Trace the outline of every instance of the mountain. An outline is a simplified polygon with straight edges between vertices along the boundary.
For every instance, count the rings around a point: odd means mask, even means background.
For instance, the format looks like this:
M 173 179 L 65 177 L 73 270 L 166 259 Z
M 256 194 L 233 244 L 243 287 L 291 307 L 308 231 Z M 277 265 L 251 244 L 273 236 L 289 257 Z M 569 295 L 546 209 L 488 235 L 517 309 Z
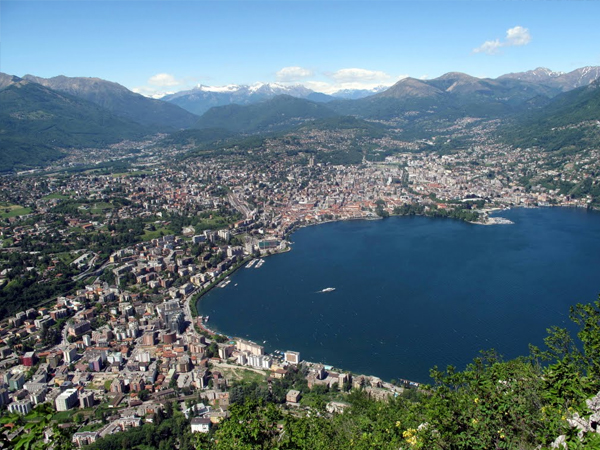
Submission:
M 200 117 L 194 128 L 204 129 L 209 128 L 221 128 L 231 131 L 248 133 L 278 131 L 291 128 L 308 120 L 319 119 L 336 116 L 336 113 L 324 105 L 306 100 L 297 98 L 287 95 L 280 95 L 269 100 L 245 106 L 234 104 L 212 108 Z
M 63 92 L 94 103 L 106 109 L 115 115 L 153 128 L 157 131 L 171 131 L 191 127 L 199 117 L 179 107 L 159 100 L 151 99 L 135 93 L 116 83 L 96 78 L 71 77 L 59 76 L 47 79 L 30 75 L 25 75 L 24 79 L 34 82 L 57 91 Z
M 550 86 L 563 92 L 566 92 L 584 86 L 588 85 L 600 77 L 600 67 L 596 66 L 588 66 L 571 71 L 570 73 L 554 72 L 546 68 L 540 68 L 530 71 L 518 73 L 512 73 L 501 76 L 497 80 L 508 79 L 512 79 Z
M 557 94 L 559 89 L 515 79 L 504 79 L 500 80 L 482 79 L 458 72 L 451 72 L 431 80 L 421 80 L 413 78 L 404 78 L 386 90 L 374 95 L 353 101 L 342 101 L 332 102 L 327 105 L 342 115 L 350 114 L 372 119 L 387 120 L 401 118 L 410 122 L 414 122 L 424 119 L 432 121 L 437 120 L 454 119 L 465 116 L 490 118 L 501 117 L 518 112 L 523 109 L 530 109 Z
M 17 83 L 21 81 L 21 78 L 11 75 L 3 73 L 0 72 L 0 90 L 5 88 L 13 84 Z
M 341 99 L 354 100 L 366 97 L 382 92 L 390 86 L 377 86 L 376 88 L 370 89 L 345 89 L 339 90 L 331 94 L 331 97 Z
M 214 106 L 224 106 L 232 104 L 247 105 L 267 100 L 279 95 L 287 95 L 319 102 L 325 102 L 333 99 L 325 94 L 315 92 L 301 85 L 288 86 L 276 83 L 259 83 L 252 85 L 233 85 L 218 87 L 205 86 L 201 85 L 193 89 L 165 96 L 161 100 L 172 103 L 195 114 L 201 115 Z
M 600 145 L 600 129 L 598 125 L 600 121 L 600 80 L 596 80 L 590 84 L 558 95 L 546 107 L 516 117 L 513 123 L 505 126 L 499 130 L 504 140 L 509 143 L 523 147 L 529 147 L 538 146 L 547 151 L 553 151 L 572 152 Z
M 532 70 L 524 72 L 515 73 L 511 73 L 500 76 L 498 79 L 515 79 L 521 81 L 525 81 L 533 83 L 544 84 L 548 84 L 552 80 L 564 75 L 564 72 L 555 72 L 549 69 L 540 67 L 539 68 Z
M 62 92 L 55 91 L 39 84 L 15 77 L 10 78 L 10 83 L 6 82 L 10 76 L 1 74 L 0 83 L 5 86 L 0 92 L 0 172 L 20 168 L 28 168 L 48 163 L 65 156 L 61 149 L 72 147 L 95 147 L 115 143 L 124 139 L 134 139 L 148 134 L 148 130 L 139 124 L 115 116 L 105 109 L 95 104 Z

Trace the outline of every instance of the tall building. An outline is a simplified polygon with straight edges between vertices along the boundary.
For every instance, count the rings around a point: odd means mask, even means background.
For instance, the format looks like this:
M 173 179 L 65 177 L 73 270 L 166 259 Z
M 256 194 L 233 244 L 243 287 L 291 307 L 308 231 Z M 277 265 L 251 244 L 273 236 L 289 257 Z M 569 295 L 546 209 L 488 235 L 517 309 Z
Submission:
M 252 342 L 239 339 L 236 343 L 237 350 L 247 352 L 253 355 L 264 355 L 264 347 L 259 345 Z
M 87 392 L 82 392 L 80 396 L 79 395 L 79 400 L 80 408 L 89 408 L 93 406 L 94 404 L 94 393 L 89 391 Z
M 70 409 L 77 404 L 78 396 L 78 392 L 76 388 L 72 388 L 66 390 L 59 395 L 55 400 L 55 404 L 57 411 L 66 411 Z
M 37 358 L 34 352 L 26 352 L 22 357 L 22 362 L 23 366 L 30 367 L 34 366 L 37 360 Z
M 69 364 L 77 360 L 78 358 L 78 354 L 75 346 L 70 346 L 69 348 L 63 351 L 64 359 L 67 364 Z
M 30 401 L 28 400 L 21 400 L 23 401 L 14 402 L 10 404 L 9 403 L 8 409 L 10 413 L 16 413 L 21 415 L 25 415 L 29 413 L 32 409 L 32 405 Z

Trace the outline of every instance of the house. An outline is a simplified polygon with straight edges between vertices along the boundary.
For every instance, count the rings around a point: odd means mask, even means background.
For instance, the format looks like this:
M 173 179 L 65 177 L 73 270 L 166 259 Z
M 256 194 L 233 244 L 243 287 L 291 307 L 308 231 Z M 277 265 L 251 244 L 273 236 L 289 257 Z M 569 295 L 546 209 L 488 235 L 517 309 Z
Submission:
M 298 405 L 301 395 L 300 391 L 296 390 L 290 390 L 286 395 L 286 403 L 294 405 Z
M 191 432 L 193 433 L 197 432 L 204 433 L 208 433 L 210 429 L 211 424 L 211 420 L 208 418 L 193 418 L 191 421 Z

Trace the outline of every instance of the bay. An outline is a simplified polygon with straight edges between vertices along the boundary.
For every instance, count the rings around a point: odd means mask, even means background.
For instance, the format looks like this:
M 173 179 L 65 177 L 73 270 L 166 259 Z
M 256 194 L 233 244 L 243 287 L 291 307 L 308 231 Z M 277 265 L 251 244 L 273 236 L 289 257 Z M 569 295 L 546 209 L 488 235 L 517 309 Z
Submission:
M 293 251 L 265 258 L 263 267 L 238 270 L 227 287 L 214 289 L 198 301 L 199 314 L 210 315 L 210 327 L 224 334 L 247 338 L 264 344 L 267 350 L 296 350 L 306 360 L 328 364 L 357 373 L 375 375 L 387 380 L 400 378 L 429 383 L 429 369 L 436 365 L 442 369 L 451 364 L 462 370 L 482 350 L 495 348 L 505 359 L 528 354 L 528 344 L 542 345 L 547 329 L 554 325 L 574 329 L 568 317 L 570 305 L 595 301 L 600 291 L 600 214 L 579 209 L 542 208 L 505 210 L 500 215 L 514 221 L 513 225 L 480 226 L 453 220 L 421 217 L 392 217 L 386 220 L 337 222 L 302 228 L 292 235 Z M 335 291 L 324 293 L 318 291 L 334 286 Z

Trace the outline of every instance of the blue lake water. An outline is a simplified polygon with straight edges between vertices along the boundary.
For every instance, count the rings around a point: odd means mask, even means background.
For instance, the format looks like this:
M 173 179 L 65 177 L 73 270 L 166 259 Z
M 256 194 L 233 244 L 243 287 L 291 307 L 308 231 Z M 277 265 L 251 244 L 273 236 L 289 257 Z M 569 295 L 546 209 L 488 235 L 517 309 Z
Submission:
M 594 302 L 600 292 L 600 214 L 579 209 L 546 208 L 503 211 L 500 215 L 514 221 L 513 225 L 480 226 L 448 219 L 417 217 L 393 217 L 385 220 L 337 222 L 304 228 L 292 234 L 293 251 L 267 258 L 262 268 L 238 269 L 228 287 L 214 289 L 199 301 L 199 314 L 210 315 L 210 327 L 227 335 L 244 337 L 264 344 L 267 350 L 296 350 L 304 360 L 327 363 L 357 373 L 376 375 L 385 379 L 402 378 L 429 383 L 429 369 L 435 365 L 443 369 L 450 364 L 462 369 L 482 350 L 494 348 L 507 359 L 527 354 L 529 342 L 541 346 L 549 326 L 572 327 L 568 317 L 571 304 Z M 317 292 L 332 286 L 336 290 L 328 293 Z

